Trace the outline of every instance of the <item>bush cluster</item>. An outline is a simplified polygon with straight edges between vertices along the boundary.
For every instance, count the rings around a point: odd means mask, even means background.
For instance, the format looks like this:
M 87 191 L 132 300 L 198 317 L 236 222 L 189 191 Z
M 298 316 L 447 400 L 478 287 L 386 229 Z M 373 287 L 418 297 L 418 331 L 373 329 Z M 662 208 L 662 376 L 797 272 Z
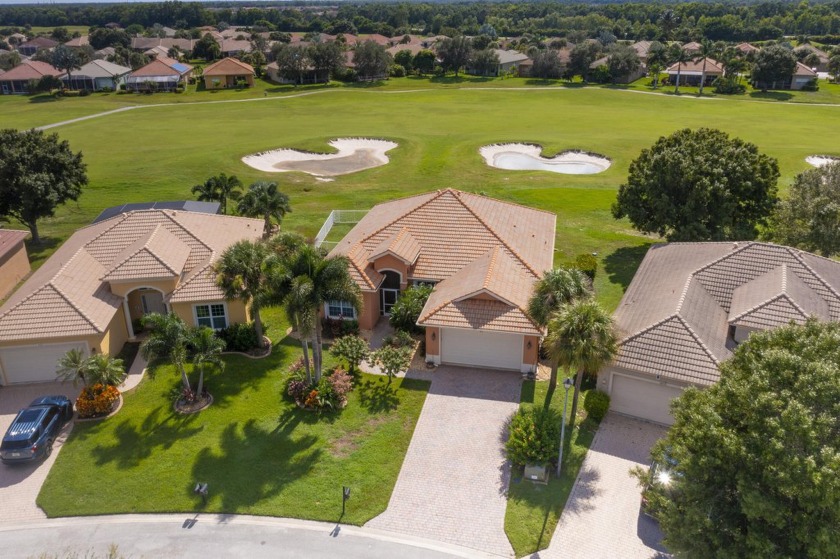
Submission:
M 584 401 L 584 408 L 587 412 L 587 416 L 597 422 L 600 422 L 604 417 L 609 409 L 610 401 L 610 396 L 604 392 L 597 390 L 590 390 L 586 395 Z
M 745 85 L 737 82 L 739 81 L 735 78 L 718 78 L 713 83 L 715 93 L 729 95 L 745 93 L 746 89 Z
M 120 395 L 119 390 L 113 386 L 98 383 L 84 388 L 76 401 L 76 408 L 80 418 L 87 418 L 105 415 L 111 412 Z
M 411 334 L 403 330 L 396 330 L 393 334 L 385 337 L 383 341 L 384 345 L 390 346 L 396 348 L 409 348 L 413 347 L 415 341 Z
M 287 385 L 287 393 L 294 399 L 297 404 L 306 408 L 319 410 L 332 409 L 339 409 L 346 405 L 347 395 L 352 389 L 352 377 L 342 369 L 335 369 L 332 373 L 323 375 L 318 383 L 310 383 L 299 374 L 293 374 Z
M 529 464 L 547 463 L 555 461 L 559 450 L 560 416 L 554 409 L 537 406 L 530 406 L 525 408 L 521 408 L 512 416 L 509 426 L 509 437 L 505 445 L 508 459 L 516 466 L 520 467 Z
M 223 329 L 218 331 L 216 335 L 226 342 L 226 351 L 246 352 L 255 348 L 258 346 L 258 338 L 254 324 L 252 323 L 234 323 Z
M 327 317 L 323 319 L 322 324 L 323 331 L 329 336 L 335 339 L 341 337 L 349 335 L 358 335 L 359 331 L 359 325 L 357 320 L 341 319 L 333 319 Z
M 588 253 L 582 253 L 576 257 L 573 263 L 573 267 L 584 273 L 589 279 L 594 281 L 597 271 L 598 263 L 596 257 Z
M 403 330 L 409 332 L 421 333 L 425 330 L 417 325 L 417 320 L 433 289 L 432 286 L 414 286 L 407 289 L 402 293 L 393 307 L 389 319 L 390 325 L 397 330 Z

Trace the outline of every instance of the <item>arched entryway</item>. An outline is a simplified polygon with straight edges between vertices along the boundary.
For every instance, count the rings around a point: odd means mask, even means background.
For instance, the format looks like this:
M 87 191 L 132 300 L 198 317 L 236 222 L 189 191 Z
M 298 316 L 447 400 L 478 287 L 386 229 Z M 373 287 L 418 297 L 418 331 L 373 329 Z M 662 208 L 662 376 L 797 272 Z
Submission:
M 129 337 L 134 339 L 141 330 L 140 321 L 144 315 L 155 313 L 162 314 L 167 314 L 169 310 L 164 298 L 165 294 L 158 289 L 151 287 L 139 287 L 127 293 L 124 298 L 124 309 Z
M 391 309 L 399 297 L 401 281 L 401 274 L 397 272 L 388 270 L 384 270 L 380 272 L 385 276 L 379 290 L 380 294 L 380 314 L 383 316 L 390 316 Z

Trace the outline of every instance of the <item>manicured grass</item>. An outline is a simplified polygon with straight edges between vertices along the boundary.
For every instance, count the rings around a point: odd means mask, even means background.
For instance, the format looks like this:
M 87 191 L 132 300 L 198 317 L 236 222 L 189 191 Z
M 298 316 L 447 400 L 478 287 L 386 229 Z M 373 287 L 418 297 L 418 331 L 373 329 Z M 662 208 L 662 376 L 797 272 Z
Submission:
M 210 512 L 282 516 L 328 521 L 340 520 L 342 484 L 353 489 L 342 522 L 360 525 L 385 510 L 428 389 L 428 382 L 395 379 L 389 389 L 383 376 L 361 375 L 344 411 L 319 415 L 298 409 L 284 393 L 287 365 L 301 354 L 298 342 L 286 337 L 263 361 L 227 355 L 225 372 L 209 374 L 205 380 L 215 400 L 211 407 L 195 415 L 181 416 L 172 412 L 170 392 L 179 385 L 179 378 L 171 366 L 159 365 L 136 389 L 124 395 L 124 406 L 117 415 L 101 422 L 77 424 L 50 473 L 37 500 L 50 517 L 117 513 Z M 192 491 L 196 481 L 209 482 L 209 498 L 206 507 Z
M 561 477 L 557 478 L 552 470 L 548 485 L 536 484 L 522 478 L 522 469 L 514 469 L 509 491 L 505 522 L 505 530 L 517 557 L 529 555 L 548 546 L 581 466 L 597 429 L 597 425 L 590 421 L 580 419 L 585 415 L 582 408 L 585 389 L 579 401 L 578 425 L 572 430 L 565 430 L 564 467 Z M 527 381 L 522 384 L 521 406 L 544 406 L 548 395 L 548 381 Z M 562 415 L 564 391 L 561 381 L 551 399 L 550 405 Z M 571 412 L 572 391 L 569 395 L 567 414 Z

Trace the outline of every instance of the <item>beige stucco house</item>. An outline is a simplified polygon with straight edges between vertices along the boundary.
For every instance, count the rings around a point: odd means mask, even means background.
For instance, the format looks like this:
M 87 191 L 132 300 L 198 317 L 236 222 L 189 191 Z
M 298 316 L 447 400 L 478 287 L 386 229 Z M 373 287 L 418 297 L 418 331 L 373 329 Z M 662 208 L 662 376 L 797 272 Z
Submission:
M 14 288 L 30 271 L 30 264 L 24 242 L 29 233 L 21 230 L 0 229 L 0 300 L 4 299 Z
M 228 57 L 207 66 L 202 73 L 206 89 L 217 89 L 237 87 L 239 83 L 243 83 L 246 87 L 254 87 L 254 68 L 250 65 L 233 58 Z
M 599 388 L 611 394 L 611 410 L 663 424 L 674 423 L 669 410 L 670 401 L 689 386 L 708 387 L 719 380 L 719 364 L 729 358 L 737 345 L 747 339 L 752 331 L 772 329 L 792 322 L 801 323 L 812 316 L 822 320 L 840 320 L 840 263 L 792 248 L 757 242 L 717 242 L 713 243 L 675 243 L 655 245 L 648 251 L 615 313 L 615 319 L 621 336 L 618 357 L 599 373 Z
M 418 323 L 426 329 L 426 358 L 427 362 L 517 370 L 524 372 L 534 371 L 538 360 L 538 347 L 543 331 L 528 318 L 525 310 L 535 282 L 553 265 L 556 219 L 554 214 L 474 194 L 447 189 L 376 205 L 330 253 L 348 256 L 352 275 L 362 292 L 363 310 L 358 318 L 361 328 L 371 330 L 382 317 L 387 317 L 402 291 L 413 285 L 433 284 L 434 290 L 421 313 Z M 356 318 L 353 309 L 339 300 L 326 304 L 325 315 L 334 318 Z
M 7 384 L 56 380 L 56 361 L 70 349 L 77 348 L 87 354 L 99 352 L 117 354 L 127 340 L 135 339 L 137 322 L 144 314 L 173 312 L 189 324 L 221 329 L 232 323 L 249 321 L 249 313 L 244 303 L 238 300 L 225 300 L 223 293 L 216 285 L 213 264 L 227 247 L 240 240 L 261 238 L 263 230 L 263 220 L 191 212 L 155 209 L 125 212 L 76 231 L 0 308 L 0 383 Z

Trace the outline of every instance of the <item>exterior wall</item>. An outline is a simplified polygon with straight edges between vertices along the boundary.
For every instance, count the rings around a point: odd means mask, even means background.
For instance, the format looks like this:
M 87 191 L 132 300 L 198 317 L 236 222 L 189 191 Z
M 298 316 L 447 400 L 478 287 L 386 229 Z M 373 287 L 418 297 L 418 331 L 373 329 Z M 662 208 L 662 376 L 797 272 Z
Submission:
M 124 297 L 131 292 L 140 288 L 151 288 L 156 289 L 166 295 L 172 292 L 176 288 L 178 281 L 177 277 L 170 280 L 140 281 L 125 282 L 121 283 L 115 282 L 110 283 L 111 292 L 118 296 Z
M 425 362 L 431 362 L 437 365 L 441 363 L 440 348 L 440 329 L 437 327 L 427 327 L 425 333 L 426 351 Z
M 250 74 L 245 74 L 243 75 L 209 76 L 203 76 L 206 89 L 220 89 L 236 87 L 236 78 L 244 78 L 248 87 L 254 87 L 254 77 Z M 214 83 L 217 79 L 219 83 Z
M 380 317 L 380 300 L 378 291 L 362 291 L 362 309 L 358 319 L 360 329 L 371 330 L 375 327 Z
M 523 367 L 523 372 L 528 372 L 535 371 L 539 360 L 539 349 L 540 339 L 538 336 L 526 335 L 523 339 L 523 355 L 522 359 Z M 530 366 L 532 368 L 528 371 L 524 370 L 526 366 Z
M 30 265 L 26 251 L 25 244 L 21 241 L 18 247 L 10 251 L 2 258 L 0 258 L 0 299 L 3 299 L 10 294 L 19 281 L 25 277 L 30 271 Z
M 97 352 L 102 352 L 114 356 L 120 351 L 128 339 L 128 331 L 122 306 L 120 307 L 108 327 L 104 335 L 99 340 L 97 344 L 92 340 L 88 342 L 90 348 L 97 348 Z M 127 368 L 131 363 L 126 363 Z
M 741 343 L 747 340 L 747 339 L 751 333 L 757 331 L 761 331 L 757 328 L 748 327 L 744 326 L 736 326 L 733 338 L 736 343 Z
M 408 284 L 409 268 L 402 260 L 390 255 L 384 255 L 373 262 L 374 269 L 378 271 L 385 270 L 391 270 L 399 272 L 401 275 L 400 289 L 403 290 L 407 288 Z
M 201 304 L 217 304 L 221 303 L 225 304 L 228 324 L 239 323 L 247 323 L 250 318 L 250 314 L 246 305 L 240 300 L 223 301 L 215 300 L 213 301 L 203 301 L 187 302 L 170 304 L 170 311 L 180 317 L 187 325 L 196 326 L 193 306 Z
M 24 94 L 28 93 L 29 84 L 28 80 L 4 80 L 0 79 L 0 91 L 4 94 Z

